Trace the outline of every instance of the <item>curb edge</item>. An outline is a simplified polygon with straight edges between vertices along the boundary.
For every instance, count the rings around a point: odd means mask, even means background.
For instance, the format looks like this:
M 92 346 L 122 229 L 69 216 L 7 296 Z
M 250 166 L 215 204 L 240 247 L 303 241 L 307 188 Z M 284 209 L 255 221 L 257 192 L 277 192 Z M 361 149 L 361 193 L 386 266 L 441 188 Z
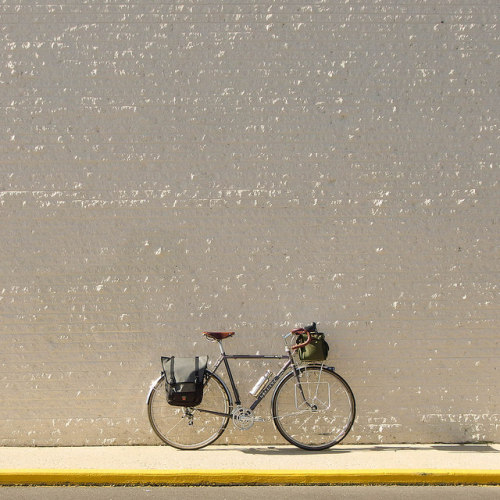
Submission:
M 436 469 L 328 470 L 251 470 L 245 469 L 223 470 L 204 469 L 182 470 L 135 470 L 79 469 L 15 469 L 11 470 L 0 470 L 0 486 L 27 485 L 140 485 L 144 484 L 153 485 L 189 486 L 230 485 L 333 485 L 341 484 L 360 485 L 403 485 L 407 484 L 422 485 L 500 485 L 500 470 L 446 470 Z

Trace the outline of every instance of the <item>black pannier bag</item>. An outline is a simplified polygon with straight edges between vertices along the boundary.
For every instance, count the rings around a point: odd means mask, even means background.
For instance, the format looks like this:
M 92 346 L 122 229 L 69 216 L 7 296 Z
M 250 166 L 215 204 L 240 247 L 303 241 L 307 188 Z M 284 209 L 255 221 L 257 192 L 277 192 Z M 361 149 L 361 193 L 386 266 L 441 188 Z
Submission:
M 203 394 L 203 381 L 208 360 L 208 356 L 203 356 L 191 358 L 182 358 L 173 356 L 171 357 L 162 357 L 161 359 L 165 381 L 167 401 L 170 405 L 174 406 L 193 407 L 198 405 L 202 402 Z

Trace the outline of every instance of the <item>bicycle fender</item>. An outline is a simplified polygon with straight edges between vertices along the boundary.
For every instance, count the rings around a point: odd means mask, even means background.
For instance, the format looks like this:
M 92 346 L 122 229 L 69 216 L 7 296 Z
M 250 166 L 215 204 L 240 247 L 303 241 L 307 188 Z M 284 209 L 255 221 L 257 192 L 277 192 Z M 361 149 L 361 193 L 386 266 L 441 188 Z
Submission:
M 151 395 L 152 392 L 157 383 L 158 383 L 163 376 L 164 375 L 160 375 L 157 379 L 153 380 L 150 386 L 146 400 L 146 404 L 149 402 Z

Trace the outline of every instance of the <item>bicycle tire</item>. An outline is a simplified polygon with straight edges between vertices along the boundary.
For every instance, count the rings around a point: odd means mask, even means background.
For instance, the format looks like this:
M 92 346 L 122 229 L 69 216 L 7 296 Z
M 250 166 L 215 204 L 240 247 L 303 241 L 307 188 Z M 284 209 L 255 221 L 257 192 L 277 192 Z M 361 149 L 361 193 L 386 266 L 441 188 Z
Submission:
M 156 435 L 165 443 L 178 449 L 191 450 L 202 448 L 212 443 L 220 437 L 226 428 L 229 421 L 232 409 L 232 399 L 228 390 L 223 381 L 216 375 L 206 369 L 203 400 L 197 407 L 189 408 L 168 405 L 166 397 L 165 380 L 164 376 L 160 377 L 151 391 L 147 403 L 149 421 Z
M 293 371 L 286 375 L 278 384 L 273 394 L 271 405 L 272 409 L 273 420 L 277 429 L 286 440 L 297 447 L 307 450 L 314 451 L 326 449 L 337 444 L 345 438 L 351 429 L 355 418 L 356 410 L 355 400 L 352 390 L 344 379 L 330 368 L 314 365 L 298 368 L 298 374 L 300 381 L 300 386 Z M 306 399 L 301 396 L 301 387 Z

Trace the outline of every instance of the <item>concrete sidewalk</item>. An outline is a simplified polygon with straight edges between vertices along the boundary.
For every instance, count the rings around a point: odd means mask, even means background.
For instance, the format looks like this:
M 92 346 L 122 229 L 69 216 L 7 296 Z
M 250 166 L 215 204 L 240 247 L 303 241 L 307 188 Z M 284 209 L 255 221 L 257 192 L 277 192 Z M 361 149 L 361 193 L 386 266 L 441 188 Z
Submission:
M 500 444 L 454 445 L 441 444 L 425 445 L 342 445 L 320 452 L 307 452 L 291 446 L 211 446 L 195 451 L 182 451 L 166 446 L 46 447 L 2 448 L 0 454 L 0 484 L 167 484 L 171 485 L 230 484 L 500 484 Z

